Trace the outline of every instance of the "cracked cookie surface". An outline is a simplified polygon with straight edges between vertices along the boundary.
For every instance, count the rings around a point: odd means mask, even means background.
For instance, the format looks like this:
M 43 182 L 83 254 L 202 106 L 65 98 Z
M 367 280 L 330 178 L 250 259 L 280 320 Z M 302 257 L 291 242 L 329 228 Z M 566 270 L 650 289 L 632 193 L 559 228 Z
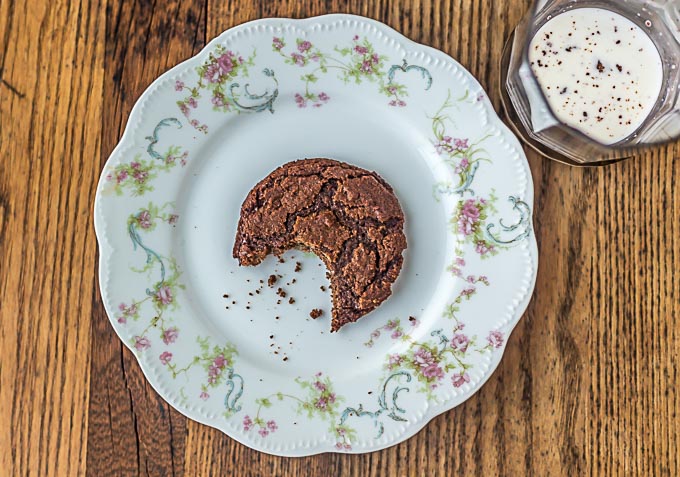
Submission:
M 294 161 L 279 167 L 257 184 L 248 194 L 242 206 L 233 252 L 240 265 L 257 265 L 269 254 L 280 255 L 289 249 L 295 248 L 315 253 L 323 260 L 330 274 L 333 301 L 331 331 L 336 331 L 349 322 L 354 322 L 377 307 L 390 296 L 392 283 L 397 279 L 403 263 L 402 251 L 407 247 L 404 232 L 404 215 L 392 188 L 378 174 L 339 161 L 318 158 Z

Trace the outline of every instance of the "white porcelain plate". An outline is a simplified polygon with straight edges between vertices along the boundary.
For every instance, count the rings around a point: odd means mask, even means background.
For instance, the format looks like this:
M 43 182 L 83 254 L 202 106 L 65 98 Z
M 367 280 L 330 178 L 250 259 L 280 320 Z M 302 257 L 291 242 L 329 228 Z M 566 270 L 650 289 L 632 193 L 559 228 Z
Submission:
M 217 428 L 254 449 L 278 455 L 301 456 L 330 451 L 358 453 L 381 449 L 411 437 L 436 415 L 457 406 L 480 388 L 498 364 L 508 335 L 527 306 L 536 278 L 537 250 L 531 227 L 532 185 L 527 162 L 518 141 L 499 120 L 479 83 L 446 54 L 410 41 L 379 22 L 347 15 L 332 15 L 304 20 L 266 19 L 231 28 L 210 43 L 201 53 L 164 74 L 143 94 L 132 111 L 125 133 L 105 166 L 96 195 L 95 222 L 100 248 L 101 290 L 106 310 L 118 335 L 135 354 L 148 380 L 164 399 L 188 417 Z M 231 254 L 241 203 L 250 189 L 278 165 L 305 157 L 328 157 L 376 171 L 393 186 L 405 212 L 408 245 L 403 268 L 390 297 L 376 310 L 336 333 L 330 333 L 330 295 L 323 265 L 314 255 L 289 251 L 280 262 L 273 256 L 257 267 L 240 268 Z M 325 311 L 316 321 L 309 316 L 315 307 Z M 277 284 L 268 286 L 269 275 L 277 275 Z

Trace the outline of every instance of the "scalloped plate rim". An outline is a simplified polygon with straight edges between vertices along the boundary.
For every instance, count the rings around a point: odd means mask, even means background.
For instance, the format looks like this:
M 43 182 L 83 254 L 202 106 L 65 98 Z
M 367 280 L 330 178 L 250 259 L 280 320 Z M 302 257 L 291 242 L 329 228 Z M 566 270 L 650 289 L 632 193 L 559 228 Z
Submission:
M 105 167 L 112 162 L 131 141 L 135 126 L 141 121 L 142 110 L 146 99 L 160 84 L 198 61 L 201 57 L 223 41 L 225 36 L 262 24 L 280 26 L 284 22 L 303 29 L 319 21 L 353 21 L 369 24 L 384 33 L 388 33 L 396 42 L 398 46 L 406 51 L 406 46 L 411 46 L 441 61 L 452 63 L 466 73 L 473 86 L 485 91 L 475 76 L 455 59 L 446 53 L 433 47 L 412 40 L 388 25 L 374 19 L 352 14 L 335 13 L 297 19 L 281 17 L 263 18 L 250 21 L 231 27 L 216 36 L 199 51 L 161 74 L 141 93 L 130 111 L 123 133 L 104 163 L 97 185 L 93 208 L 94 227 L 99 249 L 98 279 L 102 302 L 110 323 L 115 313 L 108 305 L 109 301 L 107 286 L 109 278 L 105 274 L 108 262 L 117 249 L 110 244 L 105 232 L 107 225 L 99 211 L 102 198 L 99 192 L 105 180 Z M 492 356 L 488 368 L 469 395 L 456 404 L 444 403 L 428 403 L 425 412 L 419 420 L 411 424 L 406 430 L 393 440 L 368 449 L 355 449 L 339 451 L 333 449 L 311 448 L 300 448 L 277 451 L 261 446 L 257 440 L 246 441 L 243 435 L 229 433 L 208 418 L 187 409 L 183 409 L 150 378 L 152 370 L 134 351 L 133 346 L 122 337 L 114 325 L 113 330 L 125 347 L 131 351 L 146 380 L 165 402 L 182 415 L 192 420 L 219 430 L 229 438 L 257 451 L 272 455 L 286 457 L 303 457 L 327 453 L 350 454 L 365 454 L 380 451 L 404 442 L 417 434 L 435 418 L 457 407 L 478 393 L 496 371 L 504 355 L 509 337 L 526 311 L 533 296 L 538 272 L 538 247 L 534 229 L 532 226 L 528 238 L 528 253 L 530 258 L 531 274 L 525 296 L 514 306 L 515 310 L 507 324 L 507 336 L 498 352 Z M 484 107 L 489 123 L 495 124 L 503 135 L 518 151 L 526 164 L 527 180 L 525 201 L 532 206 L 531 215 L 532 223 L 534 199 L 533 179 L 520 142 L 503 121 L 490 103 L 486 103 Z

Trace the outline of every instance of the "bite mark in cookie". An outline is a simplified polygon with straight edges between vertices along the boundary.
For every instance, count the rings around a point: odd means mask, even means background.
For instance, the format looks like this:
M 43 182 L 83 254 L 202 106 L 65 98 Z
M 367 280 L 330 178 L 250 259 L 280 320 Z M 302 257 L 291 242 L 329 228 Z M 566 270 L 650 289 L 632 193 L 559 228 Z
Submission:
M 288 163 L 278 168 L 262 180 L 251 190 L 243 203 L 232 255 L 243 265 L 257 265 L 269 254 L 280 255 L 289 249 L 294 248 L 313 252 L 321 258 L 330 273 L 333 308 L 331 331 L 336 331 L 349 322 L 354 322 L 380 305 L 391 293 L 391 286 L 397 278 L 403 263 L 402 252 L 406 247 L 403 212 L 393 190 L 378 174 L 344 163 L 327 159 L 306 159 Z

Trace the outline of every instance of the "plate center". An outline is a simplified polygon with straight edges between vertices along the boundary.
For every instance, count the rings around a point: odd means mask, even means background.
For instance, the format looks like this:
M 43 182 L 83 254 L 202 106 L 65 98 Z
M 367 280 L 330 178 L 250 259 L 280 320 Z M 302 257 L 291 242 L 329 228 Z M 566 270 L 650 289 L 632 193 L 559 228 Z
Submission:
M 381 366 L 390 347 L 398 346 L 398 341 L 386 340 L 370 349 L 364 345 L 373 330 L 386 324 L 389 319 L 399 319 L 407 327 L 411 316 L 420 321 L 423 328 L 438 318 L 447 295 L 444 277 L 448 253 L 456 244 L 447 244 L 447 222 L 442 205 L 435 200 L 432 193 L 434 184 L 444 178 L 434 178 L 434 164 L 440 161 L 430 140 L 402 114 L 379 103 L 336 94 L 332 102 L 318 109 L 296 107 L 293 99 L 284 95 L 278 99 L 275 113 L 245 114 L 225 117 L 220 126 L 214 126 L 202 147 L 196 151 L 177 206 L 181 217 L 175 240 L 194 319 L 204 321 L 219 338 L 237 345 L 240 363 L 246 362 L 265 372 L 302 377 L 321 369 L 337 377 L 351 377 Z M 330 293 L 323 265 L 315 256 L 297 251 L 287 252 L 282 264 L 273 256 L 257 267 L 240 267 L 231 254 L 242 202 L 251 188 L 278 166 L 294 159 L 324 157 L 346 162 L 378 173 L 393 187 L 405 213 L 408 246 L 403 267 L 390 298 L 374 311 L 337 333 L 330 333 Z M 309 314 L 314 309 L 323 309 L 323 315 L 314 321 Z M 276 283 L 269 287 L 268 279 L 276 275 Z

